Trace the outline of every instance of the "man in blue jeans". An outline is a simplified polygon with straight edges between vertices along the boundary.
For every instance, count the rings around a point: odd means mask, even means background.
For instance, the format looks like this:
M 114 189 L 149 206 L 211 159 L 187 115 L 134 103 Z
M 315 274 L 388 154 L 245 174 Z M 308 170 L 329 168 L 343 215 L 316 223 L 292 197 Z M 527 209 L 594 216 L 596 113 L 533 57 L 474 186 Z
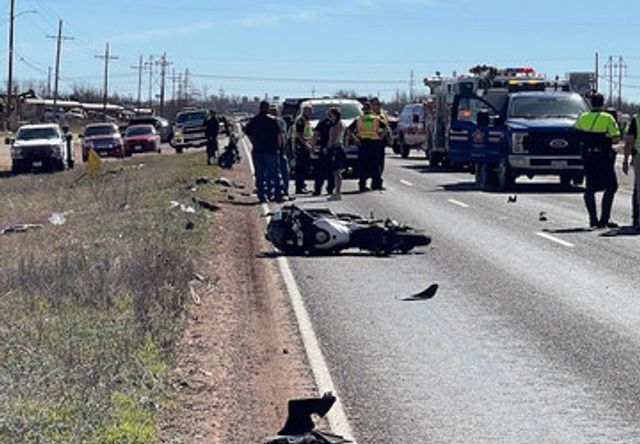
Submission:
M 257 193 L 260 203 L 266 202 L 269 197 L 273 196 L 276 202 L 283 202 L 280 173 L 279 172 L 279 148 L 283 142 L 279 126 L 273 116 L 269 115 L 270 106 L 267 101 L 261 101 L 259 113 L 250 120 L 246 127 L 245 131 L 253 146 L 252 155 L 254 162 Z

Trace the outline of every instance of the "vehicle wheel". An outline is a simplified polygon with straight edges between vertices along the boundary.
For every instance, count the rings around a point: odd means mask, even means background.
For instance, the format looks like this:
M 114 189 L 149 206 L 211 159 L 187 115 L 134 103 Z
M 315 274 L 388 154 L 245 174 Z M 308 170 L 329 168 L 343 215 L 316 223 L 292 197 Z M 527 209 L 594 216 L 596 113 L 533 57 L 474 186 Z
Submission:
M 579 177 L 574 177 L 571 182 L 572 182 L 573 185 L 577 187 L 578 186 L 582 186 L 582 185 L 584 182 L 584 176 L 577 176 Z
M 400 153 L 400 144 L 398 139 L 393 142 L 392 149 L 394 154 L 399 155 Z
M 571 187 L 572 183 L 572 178 L 569 176 L 560 176 L 560 182 L 561 186 L 567 188 Z
M 75 160 L 74 159 L 70 159 L 67 161 L 67 165 L 69 169 L 74 169 L 75 164 Z
M 55 170 L 59 171 L 63 171 L 67 168 L 64 167 L 66 166 L 64 161 L 62 160 L 58 161 L 57 161 L 55 165 Z
M 514 185 L 515 179 L 510 167 L 507 163 L 506 159 L 502 159 L 498 165 L 497 170 L 497 178 L 498 186 L 501 191 L 507 191 L 511 189 Z
M 13 175 L 18 175 L 23 173 L 24 171 L 24 169 L 22 165 L 18 163 L 14 162 L 12 165 L 11 171 Z
M 183 147 L 177 147 L 175 148 L 176 152 L 176 153 L 181 154 L 183 153 L 184 149 Z

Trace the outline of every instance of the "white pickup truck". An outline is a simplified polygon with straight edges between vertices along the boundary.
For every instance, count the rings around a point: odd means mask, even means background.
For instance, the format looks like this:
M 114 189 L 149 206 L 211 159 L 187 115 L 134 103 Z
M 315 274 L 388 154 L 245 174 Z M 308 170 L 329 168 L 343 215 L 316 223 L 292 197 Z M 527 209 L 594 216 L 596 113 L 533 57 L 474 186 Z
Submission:
M 7 137 L 4 142 L 11 146 L 12 172 L 17 174 L 33 170 L 41 170 L 50 171 L 61 170 L 74 167 L 74 156 L 71 147 L 71 134 L 65 134 L 58 124 L 39 124 L 37 125 L 23 125 L 17 132 L 15 138 Z

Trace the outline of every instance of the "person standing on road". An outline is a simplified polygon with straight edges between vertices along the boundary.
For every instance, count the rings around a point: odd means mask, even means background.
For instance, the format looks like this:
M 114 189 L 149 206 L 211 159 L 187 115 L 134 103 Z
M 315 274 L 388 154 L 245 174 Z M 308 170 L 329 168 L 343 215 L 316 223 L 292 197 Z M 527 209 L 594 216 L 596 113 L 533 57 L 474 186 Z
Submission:
M 384 136 L 386 128 L 385 124 L 377 115 L 372 112 L 370 104 L 368 102 L 363 105 L 363 114 L 350 125 L 349 129 L 351 133 L 355 132 L 356 141 L 359 148 L 357 165 L 359 180 L 359 192 L 368 192 L 367 181 L 371 177 L 371 185 L 373 190 L 383 190 L 383 185 L 380 168 L 379 155 L 379 150 L 380 142 Z
M 206 151 L 207 155 L 207 165 L 211 165 L 211 159 L 217 157 L 218 147 L 219 121 L 216 116 L 216 113 L 214 109 L 210 109 L 207 117 L 205 123 L 205 135 L 207 139 Z
M 637 156 L 640 154 L 640 138 L 638 138 L 638 131 L 640 127 L 640 114 L 635 114 L 630 123 L 625 136 L 624 158 L 622 168 L 625 175 L 629 174 L 629 159 L 631 156 L 631 165 L 634 171 L 634 186 L 632 212 L 632 223 L 635 230 L 640 231 L 640 222 L 639 218 L 640 202 L 640 157 Z
M 311 152 L 313 148 L 311 141 L 313 137 L 313 129 L 310 123 L 313 113 L 313 108 L 308 105 L 304 106 L 302 114 L 295 121 L 293 127 L 292 136 L 295 147 L 295 190 L 296 194 L 303 194 L 307 192 L 305 182 L 309 174 L 311 165 Z
M 373 113 L 377 115 L 385 125 L 385 129 L 384 136 L 381 140 L 377 151 L 379 167 L 381 176 L 384 171 L 385 161 L 385 156 L 386 146 L 388 146 L 390 141 L 390 137 L 388 119 L 386 113 L 382 110 L 380 102 L 378 98 L 374 96 L 370 102 Z
M 341 114 L 338 108 L 333 107 L 328 110 L 325 118 L 319 122 L 314 131 L 314 138 L 312 142 L 312 146 L 320 146 L 319 158 L 315 165 L 315 182 L 313 195 L 317 196 L 321 194 L 322 187 L 327 180 L 327 191 L 329 195 L 329 200 L 341 200 L 341 173 L 346 162 L 346 158 L 342 146 L 344 135 L 344 128 L 341 121 Z
M 283 142 L 281 132 L 277 122 L 269 113 L 270 107 L 269 102 L 263 100 L 260 104 L 259 113 L 250 120 L 247 125 L 245 131 L 253 146 L 252 155 L 254 161 L 256 186 L 259 202 L 264 204 L 273 193 L 276 202 L 282 202 L 283 200 L 279 174 L 278 161 L 278 151 Z
M 610 219 L 613 200 L 618 187 L 615 169 L 615 159 L 616 153 L 611 146 L 619 141 L 620 133 L 616 121 L 609 113 L 603 112 L 604 98 L 600 93 L 592 94 L 591 101 L 592 111 L 581 114 L 576 122 L 575 127 L 586 134 L 582 152 L 586 179 L 586 188 L 584 194 L 584 200 L 589 216 L 589 223 L 592 228 L 617 227 L 618 225 Z M 602 202 L 602 209 L 600 219 L 598 219 L 596 206 L 595 195 L 596 191 L 604 191 Z
M 279 172 L 281 180 L 282 197 L 289 198 L 289 164 L 285 144 L 284 142 L 287 130 L 287 124 L 278 114 L 277 106 L 271 104 L 270 113 L 274 118 L 279 126 L 282 142 L 279 147 L 278 158 L 279 156 L 278 162 Z

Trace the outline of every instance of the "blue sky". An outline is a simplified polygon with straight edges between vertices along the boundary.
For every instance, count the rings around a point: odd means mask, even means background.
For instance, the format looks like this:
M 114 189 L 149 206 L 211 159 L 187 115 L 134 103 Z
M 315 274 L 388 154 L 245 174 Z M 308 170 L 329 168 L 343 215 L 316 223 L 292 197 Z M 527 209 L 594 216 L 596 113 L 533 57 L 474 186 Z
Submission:
M 22 80 L 45 80 L 47 67 L 54 64 L 55 41 L 45 36 L 56 33 L 58 18 L 64 19 L 65 33 L 75 38 L 63 44 L 61 88 L 65 89 L 74 83 L 102 87 L 103 64 L 93 56 L 102 53 L 107 40 L 119 59 L 112 62 L 110 86 L 120 92 L 136 95 L 137 73 L 130 67 L 137 63 L 139 55 L 160 55 L 165 51 L 177 72 L 190 69 L 193 88 L 213 94 L 223 87 L 226 94 L 254 95 L 310 95 L 313 89 L 317 95 L 331 94 L 340 88 L 354 89 L 363 94 L 379 94 L 388 98 L 398 89 L 408 91 L 410 72 L 414 70 L 418 91 L 423 88 L 418 80 L 437 71 L 448 74 L 453 71 L 464 72 L 472 65 L 484 63 L 500 66 L 526 64 L 550 75 L 594 69 L 594 52 L 599 50 L 602 66 L 609 55 L 623 55 L 628 66 L 624 92 L 626 98 L 640 101 L 640 57 L 638 39 L 640 27 L 640 2 L 628 0 L 604 4 L 600 1 L 537 0 L 532 2 L 456 0 L 349 0 L 299 1 L 263 0 L 16 0 L 16 12 L 36 10 L 16 17 L 15 78 Z M 0 43 L 0 78 L 6 82 L 8 0 L 0 2 L 4 29 Z M 608 93 L 608 83 L 601 81 L 601 91 Z M 219 77 L 251 77 L 246 80 Z

